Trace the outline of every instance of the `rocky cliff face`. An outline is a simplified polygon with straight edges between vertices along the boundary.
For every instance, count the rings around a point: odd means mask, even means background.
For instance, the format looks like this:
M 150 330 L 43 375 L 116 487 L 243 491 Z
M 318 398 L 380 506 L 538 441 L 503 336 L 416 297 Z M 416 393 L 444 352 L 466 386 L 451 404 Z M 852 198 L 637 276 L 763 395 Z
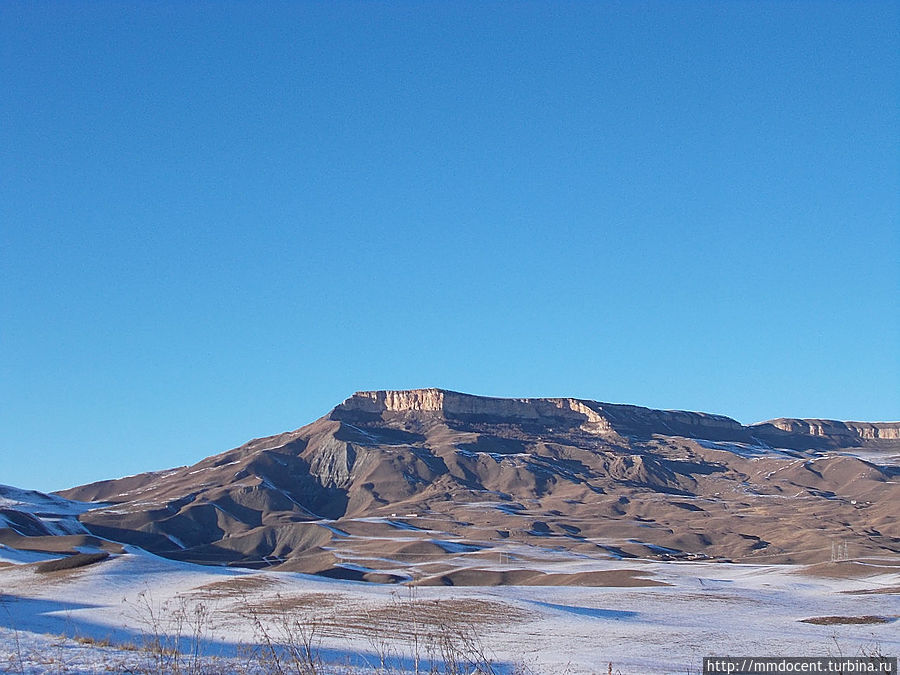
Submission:
M 533 399 L 499 398 L 476 396 L 432 388 L 403 391 L 373 391 L 357 392 L 336 408 L 337 417 L 343 412 L 359 411 L 378 414 L 389 412 L 407 413 L 412 412 L 434 412 L 450 417 L 467 416 L 535 421 L 542 420 L 567 420 L 575 422 L 604 423 L 604 418 L 595 411 L 578 400 L 569 398 L 543 398 Z
M 859 422 L 849 421 L 845 422 L 832 420 L 815 419 L 779 418 L 766 422 L 783 431 L 794 434 L 801 434 L 829 438 L 853 440 L 900 440 L 900 422 Z
M 437 389 L 419 389 L 404 391 L 368 391 L 355 393 L 332 412 L 332 419 L 343 419 L 357 412 L 371 414 L 429 412 L 439 414 L 448 419 L 498 421 L 552 425 L 557 424 L 580 427 L 585 431 L 596 433 L 612 433 L 624 436 L 633 435 L 677 435 L 714 440 L 736 440 L 749 442 L 753 439 L 750 431 L 735 420 L 725 416 L 683 411 L 663 411 L 628 405 L 614 404 L 570 398 L 498 398 L 475 396 Z
M 333 420 L 346 418 L 357 412 L 373 415 L 422 412 L 439 414 L 449 419 L 465 419 L 502 420 L 547 424 L 566 423 L 597 433 L 608 432 L 624 436 L 643 435 L 681 436 L 711 440 L 730 440 L 742 442 L 788 439 L 784 434 L 810 438 L 792 439 L 795 444 L 820 445 L 823 439 L 835 446 L 861 441 L 900 440 L 900 422 L 846 422 L 833 420 L 780 418 L 745 427 L 727 416 L 685 411 L 668 411 L 570 398 L 498 398 L 477 396 L 433 388 L 398 391 L 386 390 L 356 392 L 331 413 Z

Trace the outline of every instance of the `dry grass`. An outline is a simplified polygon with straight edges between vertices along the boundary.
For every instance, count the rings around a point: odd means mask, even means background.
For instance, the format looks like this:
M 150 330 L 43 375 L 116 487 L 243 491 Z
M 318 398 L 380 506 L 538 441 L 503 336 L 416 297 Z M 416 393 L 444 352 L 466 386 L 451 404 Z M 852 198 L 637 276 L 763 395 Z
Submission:
M 365 618 L 373 620 L 382 625 L 397 624 L 401 625 L 414 620 L 421 624 L 435 626 L 449 625 L 454 626 L 495 626 L 528 621 L 534 614 L 505 603 L 478 599 L 448 599 L 446 600 L 399 600 L 391 606 L 380 607 L 376 610 L 364 612 Z
M 880 588 L 869 589 L 853 591 L 842 591 L 843 594 L 858 595 L 883 594 L 900 594 L 900 585 L 896 586 L 888 586 Z
M 367 609 L 343 600 L 339 595 L 312 593 L 285 598 L 275 598 L 249 608 L 242 617 L 254 628 L 255 642 L 244 646 L 235 657 L 220 661 L 217 657 L 203 654 L 202 644 L 210 637 L 210 613 L 204 599 L 192 600 L 181 595 L 177 601 L 158 603 L 145 594 L 132 609 L 142 624 L 143 642 L 117 644 L 106 638 L 88 636 L 60 637 L 60 651 L 68 640 L 89 649 L 105 650 L 99 658 L 110 671 L 146 674 L 201 675 L 236 673 L 244 675 L 317 675 L 328 673 L 358 674 L 375 671 L 385 675 L 398 675 L 406 670 L 400 665 L 405 659 L 420 675 L 496 675 L 499 671 L 491 653 L 481 642 L 480 634 L 509 622 L 528 620 L 530 613 L 501 602 L 478 599 L 420 600 L 413 591 L 404 600 L 395 595 L 391 604 Z M 327 662 L 320 657 L 321 638 L 355 634 L 370 639 L 373 661 L 363 664 Z M 8 668 L 0 663 L 0 671 L 22 672 L 24 663 L 36 654 L 18 651 L 12 655 Z M 67 670 L 64 651 L 44 654 L 43 666 L 53 666 L 52 672 Z M 232 593 L 236 589 L 246 590 L 248 584 L 236 579 L 237 583 L 212 583 L 212 591 Z M 515 665 L 510 672 L 523 674 L 530 671 Z M 246 580 L 260 588 L 259 580 L 251 577 Z
M 444 600 L 396 599 L 391 604 L 369 608 L 345 602 L 336 597 L 320 593 L 313 593 L 300 596 L 277 597 L 264 603 L 253 603 L 252 610 L 262 616 L 295 616 L 316 625 L 317 633 L 323 636 L 345 636 L 354 634 L 368 637 L 390 635 L 402 640 L 417 636 L 434 637 L 449 631 L 471 630 L 488 626 L 495 630 L 505 625 L 528 621 L 534 614 L 505 603 L 478 599 L 450 599 Z
M 79 644 L 100 647 L 110 647 L 112 644 L 109 638 L 98 639 L 90 636 L 74 636 L 73 640 Z
M 323 610 L 335 607 L 342 603 L 337 596 L 315 592 L 296 595 L 277 596 L 262 602 L 252 602 L 253 608 L 261 614 L 269 615 L 287 613 L 295 614 L 300 613 L 319 613 Z
M 209 583 L 195 588 L 193 593 L 211 599 L 216 598 L 231 598 L 243 596 L 250 592 L 266 589 L 278 584 L 277 579 L 267 578 L 262 575 L 236 576 L 226 580 Z
M 869 624 L 879 624 L 890 623 L 894 619 L 878 616 L 867 615 L 863 616 L 833 616 L 815 617 L 801 620 L 801 622 L 818 625 L 846 625 Z
M 47 573 L 77 569 L 109 559 L 109 553 L 103 552 L 101 553 L 78 554 L 62 558 L 51 560 L 41 563 L 36 566 L 36 572 L 41 573 Z
M 315 675 L 324 672 L 318 646 L 323 638 L 341 638 L 362 637 L 370 644 L 375 665 L 371 662 L 363 670 L 374 670 L 385 675 L 400 672 L 397 665 L 405 658 L 412 662 L 416 673 L 455 675 L 493 675 L 497 672 L 493 656 L 481 641 L 486 627 L 495 632 L 510 622 L 527 620 L 532 614 L 501 602 L 471 599 L 421 600 L 411 588 L 409 598 L 402 599 L 395 593 L 390 604 L 368 607 L 345 601 L 341 597 L 317 593 L 285 597 L 278 596 L 264 603 L 248 603 L 240 614 L 254 626 L 259 646 L 255 653 L 278 673 L 294 672 L 304 675 Z M 361 672 L 351 668 L 345 672 Z M 521 668 L 513 672 L 526 672 Z

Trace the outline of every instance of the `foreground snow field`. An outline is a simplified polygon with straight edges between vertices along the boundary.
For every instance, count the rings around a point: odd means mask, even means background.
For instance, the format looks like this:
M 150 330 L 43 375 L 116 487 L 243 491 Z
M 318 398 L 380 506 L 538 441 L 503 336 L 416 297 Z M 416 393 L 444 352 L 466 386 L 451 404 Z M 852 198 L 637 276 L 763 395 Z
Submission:
M 137 549 L 91 566 L 47 574 L 38 573 L 33 559 L 0 548 L 0 633 L 0 672 L 133 672 L 172 668 L 172 664 L 141 647 L 154 641 L 168 647 L 180 636 L 183 672 L 254 672 L 254 646 L 283 635 L 287 617 L 298 632 L 293 637 L 300 642 L 312 632 L 312 643 L 321 659 L 343 670 L 350 664 L 361 670 L 376 670 L 386 655 L 395 670 L 415 671 L 415 654 L 434 653 L 442 635 L 452 634 L 492 660 L 496 672 L 580 673 L 617 672 L 635 674 L 698 673 L 703 655 L 852 655 L 878 653 L 895 657 L 900 651 L 900 568 L 886 560 L 823 565 L 805 574 L 795 567 L 674 562 L 576 561 L 563 564 L 575 569 L 633 569 L 664 585 L 645 587 L 407 587 L 332 580 L 314 576 L 197 566 L 163 559 Z M 838 616 L 815 625 L 803 619 Z M 870 623 L 847 624 L 854 617 L 869 617 Z

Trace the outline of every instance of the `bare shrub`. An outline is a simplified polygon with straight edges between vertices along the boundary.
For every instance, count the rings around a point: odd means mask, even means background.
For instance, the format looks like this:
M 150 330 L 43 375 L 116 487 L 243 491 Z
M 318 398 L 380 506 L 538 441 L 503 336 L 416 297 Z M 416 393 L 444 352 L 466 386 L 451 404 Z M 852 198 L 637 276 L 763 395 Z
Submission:
M 154 658 L 157 671 L 175 674 L 200 675 L 204 672 L 203 642 L 208 638 L 211 615 L 210 607 L 204 602 L 190 602 L 183 596 L 160 603 L 155 602 L 149 592 L 143 591 L 137 595 L 137 603 L 131 608 L 130 616 L 140 626 L 144 647 Z
M 286 675 L 291 672 L 300 675 L 317 675 L 322 672 L 323 665 L 320 659 L 316 642 L 318 624 L 314 621 L 303 621 L 297 618 L 280 596 L 276 595 L 275 601 L 267 605 L 265 615 L 252 602 L 244 601 L 242 617 L 250 622 L 259 644 L 258 661 L 265 674 Z
M 18 630 L 8 607 L 8 599 L 0 594 L 0 606 L 7 618 L 10 629 L 13 631 L 14 648 L 14 654 L 9 665 L 9 672 L 17 672 L 16 667 L 20 671 L 24 669 L 22 653 Z
M 355 607 L 349 624 L 340 605 L 322 602 L 315 613 L 316 603 L 299 602 L 297 597 L 270 597 L 257 604 L 245 595 L 238 601 L 235 616 L 253 633 L 251 644 L 238 646 L 237 653 L 222 660 L 203 651 L 209 640 L 211 620 L 209 597 L 180 596 L 161 602 L 153 598 L 149 591 L 140 592 L 134 602 L 126 602 L 126 617 L 140 629 L 140 643 L 115 644 L 111 639 L 88 636 L 62 637 L 54 664 L 64 663 L 63 646 L 75 643 L 88 650 L 103 650 L 93 658 L 121 672 L 185 675 L 213 675 L 217 673 L 236 673 L 240 675 L 318 675 L 342 673 L 349 675 L 374 672 L 384 675 L 495 675 L 502 671 L 525 675 L 531 671 L 520 665 L 500 668 L 480 637 L 481 617 L 468 622 L 460 609 L 481 607 L 476 600 L 449 600 L 445 608 L 442 602 L 420 600 L 414 588 L 405 599 L 396 594 L 391 605 L 367 611 L 365 607 Z M 342 638 L 369 640 L 371 657 L 357 653 L 342 663 L 323 659 L 322 639 L 336 640 L 343 623 Z M 27 662 L 17 644 L 17 651 L 7 670 L 21 673 Z

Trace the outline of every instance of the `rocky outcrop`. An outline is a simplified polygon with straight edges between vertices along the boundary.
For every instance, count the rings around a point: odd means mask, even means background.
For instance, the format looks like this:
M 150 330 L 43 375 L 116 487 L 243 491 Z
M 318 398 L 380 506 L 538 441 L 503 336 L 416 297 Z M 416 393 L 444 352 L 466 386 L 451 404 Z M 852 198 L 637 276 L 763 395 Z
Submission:
M 752 438 L 748 430 L 735 420 L 726 416 L 685 411 L 665 411 L 627 405 L 596 403 L 591 402 L 592 406 L 605 416 L 610 426 L 623 436 L 635 436 L 646 437 L 655 435 L 666 436 L 680 436 L 710 440 L 719 440 L 751 442 Z
M 840 439 L 885 440 L 900 440 L 900 422 L 867 422 L 841 421 L 821 419 L 778 418 L 761 424 L 769 424 L 785 432 Z
M 516 423 L 563 424 L 580 427 L 585 431 L 596 433 L 613 433 L 623 436 L 679 435 L 714 440 L 730 440 L 751 441 L 751 435 L 739 422 L 725 416 L 683 411 L 664 411 L 628 405 L 614 404 L 571 398 L 499 398 L 476 396 L 432 388 L 403 391 L 386 390 L 357 392 L 336 408 L 331 415 L 335 419 L 342 419 L 344 415 L 356 412 L 377 415 L 388 413 L 434 413 L 450 419 L 478 419 Z
M 329 438 L 316 448 L 317 452 L 311 459 L 310 466 L 310 472 L 317 477 L 320 484 L 325 487 L 345 488 L 350 482 L 351 473 L 357 456 L 356 450 L 351 443 L 340 441 L 334 438 Z
M 435 412 L 449 417 L 462 416 L 472 416 L 535 421 L 549 419 L 555 419 L 604 424 L 606 420 L 594 410 L 578 400 L 569 398 L 498 398 L 477 396 L 431 388 L 402 391 L 392 391 L 388 390 L 357 392 L 336 408 L 338 415 L 344 411 L 359 411 L 379 414 L 387 412 Z
M 778 444 L 782 447 L 795 448 L 834 447 L 868 441 L 900 440 L 900 422 L 846 422 L 830 420 L 780 418 L 746 427 L 728 416 L 686 411 L 650 409 L 638 406 L 606 403 L 572 398 L 501 398 L 477 396 L 434 388 L 401 391 L 387 390 L 357 392 L 333 410 L 331 419 L 340 419 L 358 412 L 369 415 L 431 413 L 447 419 L 482 420 L 498 422 L 571 425 L 591 433 L 616 434 L 623 437 L 680 436 L 714 441 L 759 442 Z
M 748 427 L 758 441 L 777 447 L 797 449 L 832 449 L 842 447 L 858 447 L 862 446 L 885 447 L 897 446 L 900 439 L 900 422 L 849 422 L 819 419 L 778 418 L 773 420 L 758 423 Z

